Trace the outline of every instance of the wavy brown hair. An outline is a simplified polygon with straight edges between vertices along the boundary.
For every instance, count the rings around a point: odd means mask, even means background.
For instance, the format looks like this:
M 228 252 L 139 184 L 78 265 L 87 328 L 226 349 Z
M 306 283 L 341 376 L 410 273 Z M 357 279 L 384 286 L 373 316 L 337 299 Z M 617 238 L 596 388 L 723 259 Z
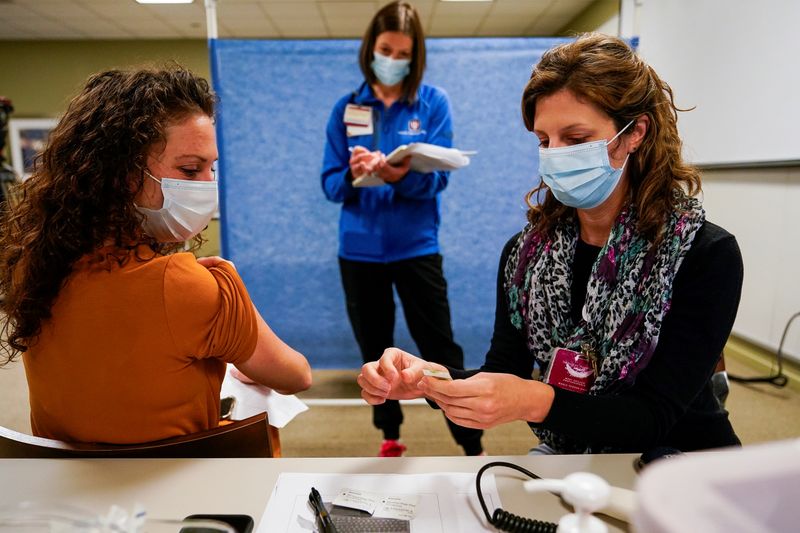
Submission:
M 417 91 L 422 82 L 423 75 L 426 65 L 426 57 L 425 38 L 418 12 L 410 3 L 403 1 L 395 1 L 386 5 L 375 14 L 364 34 L 360 48 L 359 57 L 359 65 L 367 83 L 371 85 L 377 84 L 377 78 L 372 69 L 371 65 L 374 58 L 375 41 L 380 34 L 386 32 L 399 32 L 411 37 L 413 44 L 411 61 L 409 66 L 410 72 L 403 81 L 403 87 L 402 98 L 410 103 L 415 100 Z
M 582 100 L 592 104 L 612 118 L 618 131 L 632 120 L 645 115 L 650 119 L 649 127 L 638 149 L 630 155 L 627 165 L 630 186 L 629 199 L 639 214 L 638 230 L 652 242 L 660 241 L 663 224 L 668 214 L 679 208 L 678 201 L 687 195 L 694 196 L 701 191 L 700 171 L 682 160 L 681 151 L 682 143 L 677 131 L 677 112 L 682 110 L 676 107 L 671 87 L 621 39 L 597 33 L 582 34 L 574 41 L 548 50 L 535 67 L 522 96 L 522 114 L 527 129 L 533 131 L 537 99 L 565 88 Z M 575 209 L 560 204 L 544 182 L 527 194 L 529 221 L 537 231 L 550 235 L 557 223 L 575 218 Z M 531 199 L 543 197 L 537 206 Z
M 130 71 L 111 70 L 91 76 L 82 91 L 70 102 L 64 115 L 52 132 L 45 150 L 37 159 L 33 175 L 19 186 L 18 201 L 4 206 L 0 219 L 0 291 L 6 296 L 1 307 L 4 312 L 1 367 L 33 344 L 41 330 L 42 323 L 51 316 L 51 307 L 77 260 L 95 252 L 94 262 L 110 257 L 96 252 L 112 244 L 110 256 L 122 262 L 140 244 L 147 244 L 158 254 L 168 253 L 182 247 L 182 243 L 160 243 L 145 235 L 141 228 L 142 217 L 134 206 L 134 198 L 142 187 L 147 157 L 151 150 L 164 146 L 166 128 L 196 113 L 213 117 L 215 98 L 205 80 L 178 66 L 174 65 L 165 68 Z

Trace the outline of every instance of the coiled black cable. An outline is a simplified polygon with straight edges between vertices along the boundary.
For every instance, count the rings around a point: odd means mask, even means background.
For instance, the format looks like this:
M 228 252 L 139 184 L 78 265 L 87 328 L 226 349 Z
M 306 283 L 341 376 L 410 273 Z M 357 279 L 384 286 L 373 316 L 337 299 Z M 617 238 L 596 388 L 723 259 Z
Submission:
M 550 522 L 541 521 L 518 516 L 498 508 L 490 515 L 481 490 L 481 479 L 483 474 L 487 469 L 500 466 L 510 468 L 518 471 L 528 476 L 533 479 L 541 479 L 539 476 L 522 467 L 508 462 L 497 461 L 488 463 L 481 467 L 476 476 L 476 489 L 479 501 L 488 522 L 493 526 L 499 530 L 513 533 L 555 533 L 557 529 L 557 524 Z

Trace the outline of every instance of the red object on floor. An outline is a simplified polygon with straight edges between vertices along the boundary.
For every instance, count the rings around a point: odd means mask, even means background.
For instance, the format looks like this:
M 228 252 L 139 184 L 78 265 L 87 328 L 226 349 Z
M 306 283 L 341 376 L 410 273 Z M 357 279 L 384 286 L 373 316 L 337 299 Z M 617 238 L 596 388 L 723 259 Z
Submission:
M 396 440 L 384 440 L 381 447 L 378 457 L 402 457 L 407 448 L 405 445 Z

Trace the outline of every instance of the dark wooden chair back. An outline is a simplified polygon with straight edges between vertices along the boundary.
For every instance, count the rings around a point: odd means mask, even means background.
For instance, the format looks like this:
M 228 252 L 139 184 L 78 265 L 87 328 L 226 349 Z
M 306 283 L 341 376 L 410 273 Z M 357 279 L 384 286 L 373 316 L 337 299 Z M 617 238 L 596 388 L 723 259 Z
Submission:
M 148 443 L 121 445 L 85 443 L 73 443 L 33 436 L 0 427 L 0 458 L 225 458 L 248 457 L 280 457 L 280 446 L 277 429 L 269 425 L 265 412 L 246 419 L 229 423 L 210 430 Z

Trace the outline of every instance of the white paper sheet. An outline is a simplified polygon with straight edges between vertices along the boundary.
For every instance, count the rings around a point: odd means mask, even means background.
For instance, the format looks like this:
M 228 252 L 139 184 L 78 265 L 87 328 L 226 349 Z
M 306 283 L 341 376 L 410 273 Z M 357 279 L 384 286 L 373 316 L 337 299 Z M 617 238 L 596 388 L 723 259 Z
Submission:
M 269 424 L 278 428 L 282 428 L 296 416 L 309 409 L 307 405 L 293 395 L 283 395 L 265 386 L 253 384 L 245 384 L 232 376 L 230 372 L 233 365 L 229 364 L 221 387 L 221 397 L 232 396 L 236 398 L 232 416 L 232 420 L 240 420 L 266 411 L 268 414 Z
M 422 142 L 402 145 L 394 150 L 387 157 L 387 161 L 392 164 L 398 163 L 411 154 L 411 170 L 427 173 L 436 170 L 455 170 L 468 165 L 470 161 L 468 156 L 477 153 L 473 151 L 464 151 L 454 148 L 449 148 Z
M 419 495 L 419 501 L 416 517 L 410 522 L 412 533 L 462 533 L 491 532 L 496 530 L 487 525 L 477 497 L 475 485 L 475 473 L 441 473 L 419 474 L 346 474 L 284 473 L 280 474 L 259 525 L 257 533 L 307 533 L 315 530 L 314 515 L 307 503 L 311 486 L 315 487 L 320 493 L 324 502 L 332 501 L 343 487 L 375 492 L 385 492 L 389 490 L 394 494 Z M 490 512 L 501 505 L 493 474 L 485 474 L 481 480 L 484 497 Z
M 418 172 L 427 173 L 437 170 L 455 170 L 470 164 L 469 156 L 478 153 L 474 151 L 465 151 L 453 148 L 449 148 L 422 142 L 399 146 L 387 156 L 387 161 L 392 164 L 398 164 L 407 156 L 412 155 L 410 169 Z M 373 174 L 361 176 L 353 180 L 352 185 L 356 187 L 369 187 L 384 186 L 385 182 Z

